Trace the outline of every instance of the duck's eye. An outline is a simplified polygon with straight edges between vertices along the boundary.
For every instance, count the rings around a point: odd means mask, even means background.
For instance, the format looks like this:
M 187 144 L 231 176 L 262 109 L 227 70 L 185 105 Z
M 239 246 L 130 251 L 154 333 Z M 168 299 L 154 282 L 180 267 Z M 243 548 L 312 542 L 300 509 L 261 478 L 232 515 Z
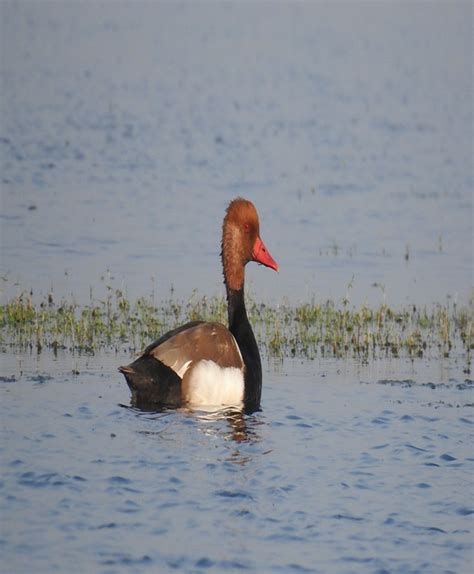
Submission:
M 247 233 L 249 233 L 251 229 L 251 227 L 249 223 L 245 223 L 244 226 L 244 231 Z

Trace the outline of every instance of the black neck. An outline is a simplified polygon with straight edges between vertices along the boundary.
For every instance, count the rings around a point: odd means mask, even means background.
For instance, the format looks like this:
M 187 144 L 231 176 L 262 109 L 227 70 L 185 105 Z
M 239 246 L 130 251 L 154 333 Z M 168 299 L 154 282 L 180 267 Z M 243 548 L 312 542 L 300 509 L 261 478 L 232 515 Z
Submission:
M 260 355 L 254 335 L 246 313 L 244 294 L 244 289 L 236 290 L 228 288 L 227 293 L 228 309 L 229 329 L 235 338 L 242 354 L 243 360 L 245 364 L 245 374 L 244 378 L 245 386 L 245 392 L 244 401 L 246 410 L 252 411 L 259 408 L 260 403 L 262 380 L 262 372 Z

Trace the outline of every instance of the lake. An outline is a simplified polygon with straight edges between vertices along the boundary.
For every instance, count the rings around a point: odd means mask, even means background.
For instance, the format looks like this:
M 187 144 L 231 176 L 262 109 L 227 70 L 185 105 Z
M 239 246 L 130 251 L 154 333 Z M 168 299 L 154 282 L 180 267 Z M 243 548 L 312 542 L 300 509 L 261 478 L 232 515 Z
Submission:
M 251 297 L 264 303 L 345 300 L 349 306 L 467 304 L 472 294 L 472 6 L 468 3 L 308 3 L 10 2 L 1 4 L 1 252 L 2 302 L 23 292 L 86 303 L 105 298 L 109 287 L 120 288 L 132 299 L 153 293 L 155 301 L 223 292 L 219 255 L 222 218 L 228 202 L 238 194 L 253 200 L 259 210 L 263 240 L 280 266 L 280 274 L 249 265 L 247 276 Z M 10 573 L 95 572 L 102 574 L 159 572 L 352 573 L 468 573 L 474 564 L 473 449 L 473 382 L 462 351 L 438 357 L 361 360 L 331 358 L 270 360 L 264 356 L 262 411 L 247 416 L 237 411 L 142 411 L 130 407 L 130 393 L 116 367 L 131 360 L 125 346 L 91 355 L 62 351 L 25 352 L 1 340 L 0 543 L 2 569 Z
M 473 509 L 472 505 L 473 441 L 473 385 L 453 362 L 380 361 L 366 366 L 338 360 L 286 361 L 283 366 L 265 365 L 262 411 L 246 417 L 238 412 L 167 411 L 143 412 L 129 408 L 129 390 L 114 370 L 126 357 L 106 354 L 89 357 L 23 355 L 7 355 L 6 370 L 17 375 L 1 382 L 2 456 L 2 560 L 8 572 L 47 572 L 321 572 L 468 573 L 472 562 Z
M 280 277 L 249 267 L 249 284 L 261 300 L 341 299 L 348 294 L 354 303 L 386 301 L 390 304 L 440 302 L 448 295 L 466 301 L 472 285 L 472 33 L 470 3 L 405 6 L 397 3 L 278 4 L 262 3 L 189 4 L 153 3 L 2 3 L 2 244 L 2 275 L 10 278 L 3 290 L 8 297 L 22 289 L 88 299 L 91 287 L 101 297 L 100 277 L 107 273 L 134 298 L 154 290 L 162 296 L 173 286 L 176 295 L 187 297 L 195 290 L 208 294 L 221 293 L 220 232 L 225 206 L 237 194 L 253 200 L 260 213 L 263 238 L 281 269 Z

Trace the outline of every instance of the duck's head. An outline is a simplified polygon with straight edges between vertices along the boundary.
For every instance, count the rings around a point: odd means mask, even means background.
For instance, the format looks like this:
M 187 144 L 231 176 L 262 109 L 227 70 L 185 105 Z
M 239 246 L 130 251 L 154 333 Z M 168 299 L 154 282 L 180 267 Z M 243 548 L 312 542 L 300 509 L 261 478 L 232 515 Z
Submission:
M 222 245 L 222 256 L 225 282 L 229 288 L 237 290 L 243 287 L 245 266 L 249 261 L 254 261 L 278 271 L 278 265 L 272 257 L 262 240 L 260 236 L 259 218 L 255 207 L 252 202 L 242 198 L 236 198 L 228 206 L 223 224 Z

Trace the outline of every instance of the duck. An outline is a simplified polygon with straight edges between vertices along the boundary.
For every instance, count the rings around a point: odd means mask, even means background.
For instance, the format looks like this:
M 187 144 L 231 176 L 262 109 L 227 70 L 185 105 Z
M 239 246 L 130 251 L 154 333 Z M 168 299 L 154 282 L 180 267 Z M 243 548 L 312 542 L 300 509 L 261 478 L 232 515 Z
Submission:
M 191 321 L 164 334 L 148 346 L 138 358 L 128 365 L 119 367 L 119 371 L 124 375 L 132 396 L 132 405 L 139 407 L 159 406 L 172 408 L 186 406 L 195 408 L 210 407 L 243 406 L 246 412 L 254 412 L 260 408 L 262 385 L 262 369 L 259 349 L 246 311 L 244 290 L 246 264 L 252 261 L 277 271 L 279 267 L 260 237 L 260 225 L 257 211 L 252 201 L 239 197 L 230 202 L 226 211 L 222 228 L 221 257 L 228 312 L 228 327 L 218 322 Z

